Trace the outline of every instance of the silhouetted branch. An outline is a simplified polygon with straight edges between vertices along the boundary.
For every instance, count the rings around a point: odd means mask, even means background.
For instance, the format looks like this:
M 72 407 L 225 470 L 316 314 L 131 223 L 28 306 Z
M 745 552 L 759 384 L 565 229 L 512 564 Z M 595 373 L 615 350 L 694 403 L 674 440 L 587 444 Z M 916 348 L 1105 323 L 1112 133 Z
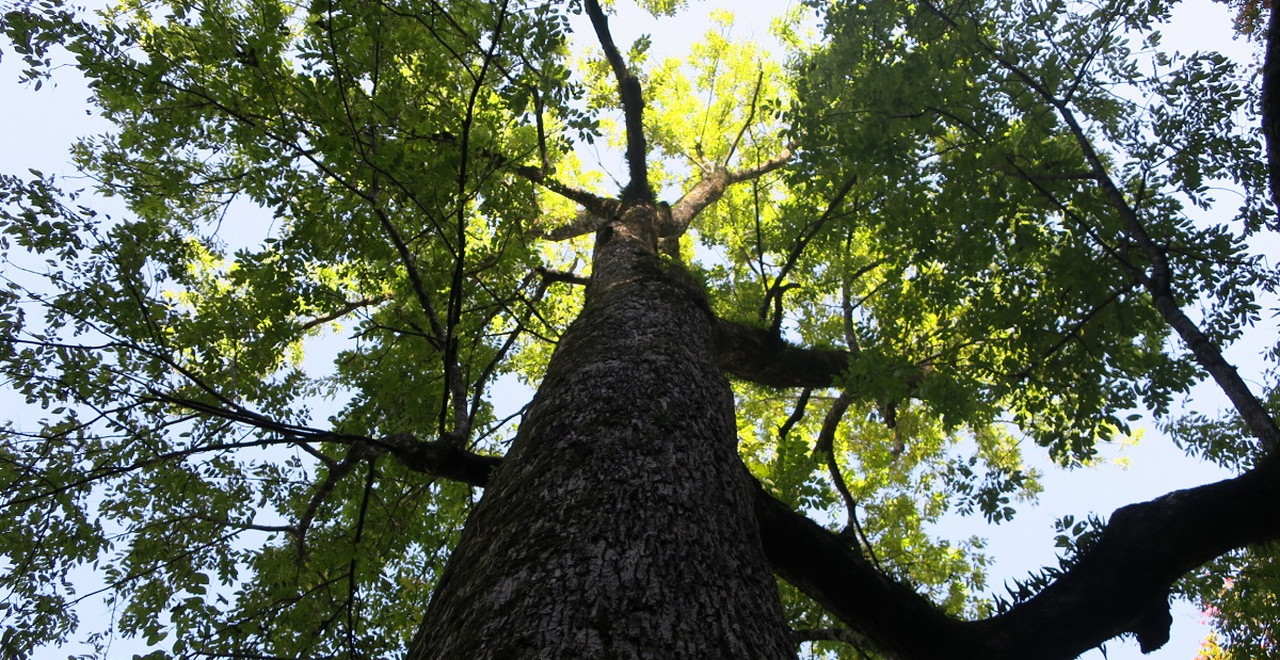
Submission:
M 613 41 L 606 17 L 597 0 L 585 0 L 584 5 L 603 50 L 618 83 L 619 95 L 625 119 L 627 146 L 625 154 L 631 179 L 622 195 L 624 201 L 635 200 L 653 202 L 653 193 L 648 181 L 646 160 L 647 148 L 643 126 L 643 112 L 644 104 L 643 93 L 639 80 L 628 67 L 621 53 Z
M 1262 69 L 1262 97 L 1261 110 L 1262 128 L 1266 141 L 1269 180 L 1272 202 L 1280 210 L 1280 12 L 1273 6 L 1269 11 L 1265 57 Z
M 1134 633 L 1145 651 L 1160 647 L 1167 639 L 1170 620 L 1167 601 L 1171 585 L 1185 573 L 1228 551 L 1280 538 L 1280 508 L 1273 505 L 1280 493 L 1280 463 L 1271 460 L 1234 479 L 1180 491 L 1116 510 L 1095 546 L 1084 552 L 1077 563 L 1038 595 L 1000 616 L 966 623 L 946 616 L 925 598 L 880 573 L 838 537 L 759 489 L 756 508 L 765 548 L 776 572 L 892 657 L 910 660 L 943 657 L 961 658 L 1067 660 L 1119 634 Z

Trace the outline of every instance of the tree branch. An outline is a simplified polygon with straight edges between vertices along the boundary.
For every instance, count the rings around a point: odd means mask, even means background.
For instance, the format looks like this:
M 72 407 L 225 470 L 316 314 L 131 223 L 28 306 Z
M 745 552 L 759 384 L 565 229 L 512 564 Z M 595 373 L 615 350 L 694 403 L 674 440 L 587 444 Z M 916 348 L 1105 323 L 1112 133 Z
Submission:
M 721 369 L 733 377 L 771 387 L 834 387 L 847 369 L 850 353 L 844 350 L 800 348 L 785 342 L 767 330 L 717 318 L 716 323 L 717 347 Z
M 1267 31 L 1265 58 L 1262 69 L 1262 99 L 1261 108 L 1262 128 L 1266 141 L 1266 150 L 1272 203 L 1280 210 L 1280 11 L 1275 7 L 1271 7 Z
M 559 271 L 538 266 L 535 270 L 542 279 L 546 282 L 559 282 L 584 286 L 590 284 L 590 279 L 572 272 L 567 272 Z
M 857 647 L 861 647 L 868 644 L 867 640 L 855 632 L 845 628 L 814 628 L 812 629 L 801 629 L 793 630 L 792 637 L 797 644 L 817 641 L 840 642 Z
M 513 168 L 513 172 L 569 200 L 579 204 L 589 213 L 599 218 L 605 218 L 616 215 L 620 204 L 617 200 L 603 197 L 594 193 L 567 185 L 548 175 L 541 169 L 527 165 Z M 562 240 L 593 231 L 599 227 L 595 226 L 566 235 L 559 235 L 563 230 L 557 229 L 547 233 L 545 237 L 554 240 Z
M 663 227 L 662 237 L 680 236 L 687 230 L 694 218 L 706 208 L 722 198 L 729 185 L 758 178 L 785 166 L 793 156 L 793 148 L 789 146 L 772 159 L 751 168 L 731 171 L 723 167 L 718 167 L 705 176 L 677 201 L 671 205 L 671 215 L 668 225 Z
M 756 498 L 756 510 L 767 555 L 778 574 L 814 599 L 834 616 L 893 657 L 907 659 L 958 657 L 1009 660 L 1024 658 L 1067 660 L 1121 633 L 1135 633 L 1145 652 L 1157 648 L 1167 640 L 1169 622 L 1167 601 L 1170 585 L 1185 573 L 1230 550 L 1280 538 L 1280 507 L 1273 506 L 1280 493 L 1280 461 L 1273 459 L 1236 478 L 1174 493 L 1116 510 L 1097 544 L 1082 555 L 1078 564 L 1035 597 L 998 617 L 967 623 L 946 616 L 921 595 L 881 574 L 836 536 L 760 489 Z
M 638 78 L 630 70 L 612 38 L 607 19 L 597 0 L 586 0 L 584 5 L 603 50 L 618 83 L 619 95 L 625 119 L 627 141 L 626 156 L 630 177 L 630 181 L 622 195 L 624 201 L 639 201 L 654 202 L 654 196 L 648 180 L 646 159 L 647 149 L 643 126 L 643 114 L 644 102 L 642 89 Z
M 1151 265 L 1149 270 L 1130 267 L 1151 296 L 1153 305 L 1168 325 L 1178 334 L 1200 365 L 1207 371 L 1231 402 L 1251 432 L 1270 453 L 1280 452 L 1280 427 L 1220 350 L 1183 311 L 1172 290 L 1173 274 L 1164 248 L 1152 238 L 1137 211 L 1111 177 L 1103 157 L 1099 154 L 1068 101 L 1056 95 L 1032 74 L 1008 58 L 989 42 L 980 39 L 981 49 L 998 64 L 1019 80 L 1058 114 L 1079 147 L 1102 192 L 1123 223 L 1125 235 L 1136 243 Z M 922 0 L 922 4 L 953 27 L 958 27 L 957 21 L 932 2 Z
M 811 348 L 798 347 L 783 340 L 767 329 L 717 318 L 715 324 L 718 358 L 720 369 L 731 377 L 769 387 L 780 388 L 798 387 L 811 388 L 840 387 L 842 378 L 854 353 L 841 349 Z M 926 370 L 922 367 L 919 372 L 907 376 L 908 392 L 918 385 Z M 849 392 L 855 400 L 870 397 L 854 392 Z
M 316 327 L 339 319 L 360 309 L 380 304 L 391 299 L 390 295 L 385 294 L 354 301 L 344 301 L 337 310 L 305 321 L 299 327 L 299 332 L 304 333 Z
M 442 442 L 425 442 L 408 433 L 396 433 L 371 443 L 386 450 L 408 469 L 438 477 L 482 487 L 486 485 L 492 472 L 500 463 L 502 459 L 496 456 L 486 456 L 467 451 L 453 444 Z
M 841 392 L 825 417 L 813 450 L 814 457 L 825 461 L 830 477 L 846 508 L 846 525 L 840 536 L 850 539 L 865 552 L 865 556 L 879 569 L 880 565 L 870 541 L 858 519 L 857 512 L 858 502 L 849 489 L 840 466 L 834 447 L 834 439 L 840 423 L 851 404 L 852 399 L 847 392 Z

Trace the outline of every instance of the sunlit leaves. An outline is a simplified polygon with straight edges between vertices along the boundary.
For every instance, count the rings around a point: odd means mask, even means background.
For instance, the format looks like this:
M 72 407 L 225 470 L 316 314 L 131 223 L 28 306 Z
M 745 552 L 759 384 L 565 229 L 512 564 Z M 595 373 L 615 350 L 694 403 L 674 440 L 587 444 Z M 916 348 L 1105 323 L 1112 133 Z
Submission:
M 6 628 L 5 651 L 60 640 L 73 628 L 71 572 L 97 560 L 125 632 L 185 655 L 390 655 L 403 646 L 470 502 L 470 491 L 409 473 L 364 440 L 404 432 L 426 439 L 461 430 L 479 451 L 501 452 L 520 402 L 493 395 L 499 375 L 536 385 L 557 338 L 580 306 L 581 288 L 548 278 L 546 268 L 585 275 L 589 238 L 555 245 L 535 239 L 580 210 L 512 172 L 520 165 L 583 190 L 601 190 L 607 175 L 585 171 L 575 145 L 609 132 L 618 94 L 610 66 L 590 55 L 573 71 L 567 40 L 573 3 L 287 3 L 265 0 L 127 2 L 83 24 L 55 1 L 25 5 L 6 16 L 5 32 L 37 84 L 48 72 L 55 43 L 72 51 L 113 131 L 81 140 L 73 154 L 94 192 L 122 202 L 112 216 L 92 211 L 41 173 L 0 178 L 6 287 L 0 297 L 3 379 L 41 414 L 36 424 L 5 429 L 0 456 L 7 534 L 9 612 L 27 626 Z M 984 613 L 982 542 L 933 540 L 931 527 L 951 511 L 1002 523 L 1040 486 L 1021 458 L 1037 442 L 1062 463 L 1089 462 L 1098 442 L 1127 435 L 1136 406 L 1164 414 L 1197 373 L 1175 350 L 1140 285 L 1152 263 L 1120 221 L 1080 138 L 1086 138 L 1175 269 L 1174 293 L 1200 316 L 1212 341 L 1229 343 L 1260 317 L 1255 291 L 1275 289 L 1275 278 L 1244 240 L 1275 225 L 1249 120 L 1254 101 L 1248 76 L 1216 53 L 1160 54 L 1152 32 L 1169 14 L 1165 2 L 884 2 L 822 3 L 823 42 L 801 43 L 808 21 L 797 7 L 778 32 L 804 52 L 783 66 L 721 15 L 687 58 L 656 59 L 657 33 L 630 43 L 628 60 L 644 83 L 649 164 L 661 198 L 674 202 L 697 183 L 777 164 L 732 186 L 697 218 L 679 248 L 718 316 L 769 330 L 776 341 L 846 351 L 849 367 L 834 381 L 801 393 L 737 384 L 740 448 L 745 462 L 770 490 L 865 547 L 868 557 L 955 612 Z M 1196 415 L 1176 425 L 1177 441 L 1220 464 L 1246 464 L 1254 455 L 1239 427 Z M 1223 182 L 1245 191 L 1237 220 L 1213 226 L 1191 220 L 1186 210 L 1210 205 Z M 829 624 L 813 604 L 787 592 L 794 624 Z M 655 16 L 679 12 L 684 2 L 643 2 Z M 1084 122 L 1078 136 L 1066 130 L 1064 107 Z M 1063 539 L 1089 532 L 1070 520 Z
M 351 439 L 313 432 L 309 409 L 324 394 L 338 433 L 360 438 L 409 431 L 427 440 L 464 422 L 491 448 L 506 439 L 482 394 L 522 351 L 521 369 L 538 373 L 565 314 L 533 309 L 545 296 L 571 307 L 574 298 L 546 290 L 531 272 L 542 260 L 522 232 L 538 212 L 532 186 L 506 169 L 513 163 L 555 167 L 570 134 L 590 130 L 564 66 L 566 19 L 553 4 L 289 4 L 253 0 L 158 4 L 125 2 L 108 10 L 102 23 L 81 23 L 55 5 L 33 8 L 5 27 L 31 58 L 58 41 L 74 53 L 114 131 L 82 140 L 74 156 L 100 193 L 124 201 L 124 221 L 69 207 L 50 179 L 3 179 L 5 249 L 16 269 L 3 308 L 5 376 L 32 404 L 58 408 L 39 435 L 5 435 L 5 512 L 23 507 L 43 519 L 45 532 L 6 540 L 6 557 L 34 568 L 14 573 L 12 609 L 30 624 L 11 650 L 62 639 L 74 622 L 65 603 L 67 571 L 93 559 L 117 610 L 116 630 L 183 655 L 257 650 L 268 655 L 327 655 L 359 646 L 372 653 L 400 648 L 470 500 L 465 488 L 429 486 L 388 460 L 347 462 Z M 330 368 L 307 357 L 310 352 L 334 353 L 333 327 L 357 338 Z
M 1125 41 L 1127 31 L 1163 20 L 1165 7 L 1083 9 L 1078 15 L 1055 3 L 1000 5 L 979 9 L 946 6 L 859 3 L 827 12 L 832 43 L 825 55 L 809 62 L 802 126 L 826 145 L 840 145 L 841 153 L 814 152 L 815 167 L 833 167 L 832 178 L 860 173 L 875 233 L 905 255 L 888 285 L 865 305 L 875 327 L 902 333 L 900 321 L 890 326 L 876 319 L 915 319 L 917 338 L 892 334 L 891 346 L 920 345 L 937 337 L 974 337 L 972 341 L 923 353 L 978 378 L 969 385 L 989 389 L 984 401 L 1007 396 L 1020 426 L 1064 454 L 1087 454 L 1093 440 L 1127 427 L 1109 411 L 1144 403 L 1164 410 L 1171 392 L 1186 387 L 1189 370 L 1163 357 L 1163 328 L 1136 290 L 1125 260 L 1136 259 L 1073 139 L 1059 123 L 1057 102 L 1074 104 L 1114 149 L 1174 142 L 1162 129 L 1193 140 L 1228 140 L 1215 125 L 1224 115 L 1199 120 L 1193 111 L 1177 126 L 1164 122 L 1160 104 L 1144 121 L 1116 88 L 1143 84 Z M 1219 279 L 1195 274 L 1207 263 L 1234 263 L 1240 248 L 1177 220 L 1179 207 L 1171 197 L 1187 187 L 1155 192 L 1161 180 L 1187 180 L 1179 168 L 1251 186 L 1254 179 L 1227 174 L 1228 163 L 1254 163 L 1240 142 L 1230 142 L 1232 151 L 1168 148 L 1182 154 L 1167 171 L 1145 151 L 1133 155 L 1142 166 L 1130 174 L 1163 235 L 1198 254 L 1183 287 Z M 1245 298 L 1219 297 L 1232 319 L 1211 327 L 1238 329 L 1253 309 L 1248 287 L 1227 286 Z M 1184 102 L 1166 89 L 1158 99 L 1173 105 Z M 1229 71 L 1206 74 L 1228 86 Z M 1202 152 L 1209 161 L 1186 161 Z M 925 329 L 935 323 L 946 333 Z

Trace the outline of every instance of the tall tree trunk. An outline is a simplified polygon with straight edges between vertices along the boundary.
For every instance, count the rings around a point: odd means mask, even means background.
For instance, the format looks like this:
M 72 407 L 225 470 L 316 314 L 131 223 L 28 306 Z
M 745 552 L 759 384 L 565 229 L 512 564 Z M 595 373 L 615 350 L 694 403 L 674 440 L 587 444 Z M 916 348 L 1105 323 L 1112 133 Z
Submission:
M 409 659 L 565 658 L 794 658 L 773 578 L 763 554 L 752 509 L 752 491 L 738 459 L 732 394 L 716 365 L 712 318 L 702 293 L 656 257 L 656 210 L 650 202 L 633 202 L 598 234 L 593 274 L 583 311 L 561 340 L 514 444 L 468 521 L 410 649 Z

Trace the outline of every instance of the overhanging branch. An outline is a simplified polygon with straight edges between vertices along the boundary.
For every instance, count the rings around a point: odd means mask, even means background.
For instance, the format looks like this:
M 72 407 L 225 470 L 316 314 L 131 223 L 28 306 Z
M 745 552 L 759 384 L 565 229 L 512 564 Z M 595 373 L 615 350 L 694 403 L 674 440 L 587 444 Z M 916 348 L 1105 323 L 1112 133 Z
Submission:
M 1134 633 L 1145 651 L 1160 647 L 1168 638 L 1169 618 L 1167 600 L 1171 584 L 1185 573 L 1230 550 L 1280 538 L 1280 508 L 1273 505 L 1280 496 L 1280 461 L 1272 460 L 1236 478 L 1169 494 L 1148 502 L 1127 506 L 1115 512 L 1097 544 L 1085 553 L 1077 564 L 1034 598 L 995 618 L 966 623 L 946 616 L 922 596 L 878 572 L 836 536 L 762 491 L 757 492 L 756 509 L 765 549 L 776 572 L 810 596 L 841 621 L 895 657 L 909 660 L 944 657 L 1067 660 L 1121 633 Z

